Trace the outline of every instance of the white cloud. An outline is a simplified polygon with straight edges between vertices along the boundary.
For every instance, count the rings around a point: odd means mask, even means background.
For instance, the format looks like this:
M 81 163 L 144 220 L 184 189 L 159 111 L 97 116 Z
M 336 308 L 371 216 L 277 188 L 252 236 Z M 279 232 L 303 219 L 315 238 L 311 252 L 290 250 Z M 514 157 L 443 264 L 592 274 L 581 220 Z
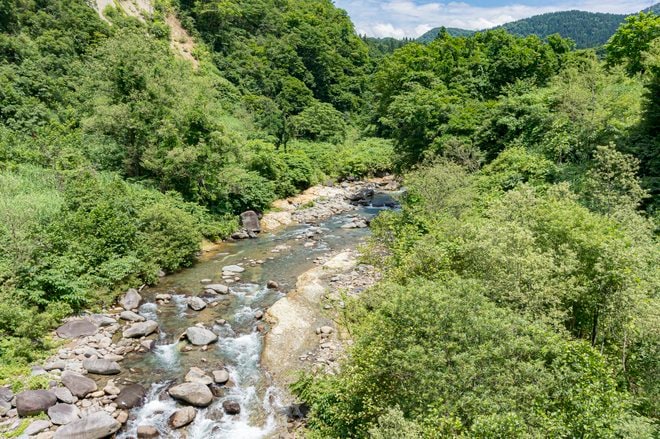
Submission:
M 354 22 L 359 33 L 379 37 L 391 36 L 396 38 L 409 37 L 417 37 L 434 27 L 443 26 L 477 30 L 484 29 L 531 16 L 549 12 L 576 9 L 594 12 L 627 13 L 636 12 L 649 6 L 649 0 L 578 0 L 571 2 L 567 0 L 559 0 L 555 2 L 549 2 L 542 6 L 518 4 L 513 4 L 501 6 L 483 7 L 474 6 L 464 2 L 450 2 L 446 3 L 436 2 L 419 3 L 409 0 L 335 0 L 336 5 L 347 10 Z

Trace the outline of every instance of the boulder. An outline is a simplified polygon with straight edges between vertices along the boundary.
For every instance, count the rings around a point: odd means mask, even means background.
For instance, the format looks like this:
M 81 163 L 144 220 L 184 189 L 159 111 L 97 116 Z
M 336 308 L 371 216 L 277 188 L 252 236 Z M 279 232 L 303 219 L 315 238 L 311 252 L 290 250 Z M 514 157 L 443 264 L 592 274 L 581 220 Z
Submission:
M 252 211 L 247 211 L 240 214 L 240 218 L 242 227 L 248 232 L 260 232 L 261 230 L 259 218 L 256 212 Z
M 228 382 L 230 378 L 230 377 L 229 373 L 225 370 L 216 370 L 212 372 L 212 373 L 215 383 L 220 384 L 224 384 Z
M 197 367 L 192 367 L 189 371 L 184 378 L 186 382 L 197 383 L 205 385 L 213 384 L 213 379 L 207 375 L 205 371 Z
M 229 289 L 226 285 L 220 284 L 210 284 L 205 286 L 205 289 L 210 290 L 212 290 L 217 293 L 222 294 L 227 294 L 229 293 Z
M 12 411 L 12 404 L 2 399 L 0 399 L 0 416 L 5 416 L 11 409 Z
M 56 387 L 51 390 L 56 396 L 58 400 L 64 403 L 71 404 L 76 403 L 77 399 L 71 392 L 70 390 L 65 387 Z
M 83 361 L 83 368 L 87 370 L 90 373 L 101 375 L 112 375 L 119 374 L 121 370 L 120 366 L 117 362 L 104 359 L 87 359 Z
M 142 299 L 141 295 L 139 294 L 137 290 L 133 289 L 129 289 L 125 294 L 121 300 L 120 304 L 124 309 L 128 311 L 133 310 L 138 308 Z
M 42 432 L 47 429 L 52 425 L 50 421 L 44 420 L 36 420 L 29 425 L 23 432 L 23 435 L 20 437 L 29 437 L 34 436 Z
M 98 326 L 88 319 L 79 319 L 70 321 L 59 327 L 56 331 L 57 335 L 61 338 L 68 339 L 94 335 L 98 332 Z
M 169 424 L 171 428 L 176 429 L 183 427 L 191 423 L 195 419 L 197 411 L 194 407 L 185 407 L 174 412 L 169 418 Z
M 60 370 L 64 370 L 66 367 L 66 361 L 62 360 L 57 360 L 52 362 L 48 363 L 43 366 L 46 371 Z
M 207 305 L 205 301 L 202 298 L 198 297 L 190 297 L 188 301 L 188 305 L 192 310 L 196 311 L 200 311 L 204 309 Z
M 227 266 L 224 266 L 222 269 L 223 272 L 237 273 L 241 273 L 245 271 L 246 270 L 242 267 L 238 265 L 231 265 Z
M 189 327 L 186 331 L 186 336 L 191 344 L 198 346 L 202 346 L 210 344 L 216 342 L 218 338 L 216 334 L 209 330 L 204 328 L 196 327 Z
M 7 402 L 12 402 L 10 401 L 14 398 L 14 394 L 13 392 L 10 388 L 6 387 L 0 387 L 0 400 L 3 400 Z
M 123 311 L 120 315 L 120 319 L 132 322 L 142 322 L 146 320 L 146 318 L 132 311 Z
M 75 396 L 79 398 L 84 398 L 88 394 L 97 390 L 97 384 L 91 379 L 79 374 L 67 371 L 62 374 L 61 380 L 64 386 Z
M 182 383 L 184 384 L 176 385 L 168 390 L 169 395 L 176 399 L 198 407 L 206 407 L 210 405 L 213 399 L 213 395 L 208 386 L 197 383 Z
M 236 415 L 240 413 L 241 409 L 240 405 L 237 401 L 233 400 L 226 400 L 228 401 L 224 401 L 222 405 L 225 412 L 226 413 L 230 415 Z
M 18 394 L 16 397 L 16 406 L 18 415 L 22 417 L 35 415 L 44 412 L 57 403 L 57 398 L 52 392 L 44 390 L 28 390 Z
M 149 335 L 154 332 L 158 329 L 158 323 L 151 320 L 146 320 L 148 321 L 135 323 L 131 325 L 124 329 L 123 334 L 123 338 L 138 338 Z
M 321 328 L 320 326 L 319 332 L 322 334 L 327 334 L 325 335 L 331 334 L 334 330 L 332 327 L 328 326 L 322 326 Z
M 140 425 L 137 429 L 137 437 L 140 439 L 154 439 L 159 437 L 160 435 L 158 431 L 154 426 L 150 425 Z
M 48 409 L 48 415 L 50 418 L 52 423 L 56 425 L 65 425 L 75 421 L 80 418 L 80 410 L 75 405 L 71 404 L 66 404 L 60 403 L 53 406 Z
M 93 314 L 88 317 L 90 321 L 100 327 L 105 327 L 110 326 L 118 322 L 113 318 L 103 314 Z
M 267 283 L 267 288 L 270 289 L 279 289 L 279 283 L 273 280 L 269 280 Z
M 135 407 L 139 406 L 143 403 L 146 393 L 146 389 L 142 385 L 138 384 L 132 384 L 122 388 L 117 397 L 114 401 L 119 409 L 131 409 Z
M 100 411 L 88 415 L 80 419 L 59 428 L 55 433 L 53 439 L 101 439 L 110 436 L 120 429 L 121 424 L 105 411 Z

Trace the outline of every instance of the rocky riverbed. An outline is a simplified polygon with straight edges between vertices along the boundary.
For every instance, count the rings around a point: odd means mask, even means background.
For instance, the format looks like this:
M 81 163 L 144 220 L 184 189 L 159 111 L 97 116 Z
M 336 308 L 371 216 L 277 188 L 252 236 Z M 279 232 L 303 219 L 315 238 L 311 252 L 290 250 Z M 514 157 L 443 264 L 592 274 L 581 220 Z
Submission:
M 372 267 L 357 264 L 356 247 L 374 214 L 393 200 L 381 191 L 395 187 L 391 178 L 371 182 L 348 183 L 333 187 L 316 187 L 297 197 L 275 203 L 275 211 L 261 218 L 261 238 L 221 245 L 196 266 L 181 273 L 163 278 L 158 286 L 125 292 L 117 306 L 98 314 L 81 315 L 64 322 L 52 336 L 63 343 L 56 354 L 31 370 L 33 375 L 40 375 L 47 388 L 14 393 L 8 388 L 0 386 L 0 433 L 14 437 L 59 438 L 100 438 L 117 434 L 124 438 L 189 437 L 271 437 L 295 431 L 295 424 L 285 422 L 289 400 L 281 389 L 291 380 L 292 372 L 306 367 L 335 370 L 346 340 L 335 322 L 335 312 L 343 306 L 342 293 L 356 294 L 378 278 Z

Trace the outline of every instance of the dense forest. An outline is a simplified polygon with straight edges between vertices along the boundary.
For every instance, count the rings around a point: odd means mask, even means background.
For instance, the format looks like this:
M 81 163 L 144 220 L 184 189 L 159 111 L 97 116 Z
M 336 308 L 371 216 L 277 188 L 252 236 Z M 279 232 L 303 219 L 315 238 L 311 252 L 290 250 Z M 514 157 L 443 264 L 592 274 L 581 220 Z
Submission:
M 511 22 L 496 27 L 493 29 L 503 29 L 512 34 L 524 37 L 531 35 L 536 35 L 543 39 L 551 35 L 558 34 L 565 38 L 573 39 L 578 49 L 591 48 L 596 48 L 604 45 L 626 19 L 627 15 L 619 14 L 599 13 L 571 10 L 543 14 Z M 427 43 L 433 41 L 443 28 L 434 28 L 418 38 L 419 42 Z M 454 28 L 445 28 L 451 36 L 470 36 L 474 31 Z M 660 9 L 660 4 L 656 4 L 644 11 L 658 13 Z
M 396 172 L 407 187 L 401 210 L 384 213 L 372 223 L 374 235 L 363 256 L 385 273 L 381 283 L 346 303 L 342 322 L 354 341 L 338 375 L 302 374 L 292 391 L 309 406 L 308 437 L 434 438 L 439 437 L 657 437 L 660 410 L 660 250 L 657 241 L 658 197 L 660 190 L 660 16 L 648 12 L 628 17 L 606 44 L 604 60 L 558 35 L 519 37 L 502 28 L 461 37 L 443 31 L 429 45 L 360 38 L 347 15 L 329 0 L 173 0 L 156 2 L 153 13 L 135 17 L 110 7 L 101 16 L 83 0 L 0 0 L 0 381 L 17 376 L 53 346 L 46 333 L 66 315 L 111 304 L 124 287 L 156 282 L 159 272 L 172 272 L 193 263 L 203 239 L 216 240 L 230 235 L 237 227 L 236 215 L 247 209 L 265 212 L 276 198 L 289 196 L 317 183 Z M 195 43 L 182 55 L 183 28 Z

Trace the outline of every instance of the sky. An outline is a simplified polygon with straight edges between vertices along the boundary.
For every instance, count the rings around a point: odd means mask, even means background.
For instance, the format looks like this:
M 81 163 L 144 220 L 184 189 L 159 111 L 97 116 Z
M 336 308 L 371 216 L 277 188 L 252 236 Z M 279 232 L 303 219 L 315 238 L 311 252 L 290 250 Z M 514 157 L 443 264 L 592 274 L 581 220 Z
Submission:
M 436 0 L 335 0 L 335 4 L 348 12 L 356 26 L 357 33 L 377 37 L 417 37 L 435 27 L 443 26 L 476 30 L 484 29 L 542 13 L 575 9 L 594 12 L 633 13 L 653 5 L 658 0 L 520 0 L 513 2 L 509 0 L 477 0 L 440 2 Z

